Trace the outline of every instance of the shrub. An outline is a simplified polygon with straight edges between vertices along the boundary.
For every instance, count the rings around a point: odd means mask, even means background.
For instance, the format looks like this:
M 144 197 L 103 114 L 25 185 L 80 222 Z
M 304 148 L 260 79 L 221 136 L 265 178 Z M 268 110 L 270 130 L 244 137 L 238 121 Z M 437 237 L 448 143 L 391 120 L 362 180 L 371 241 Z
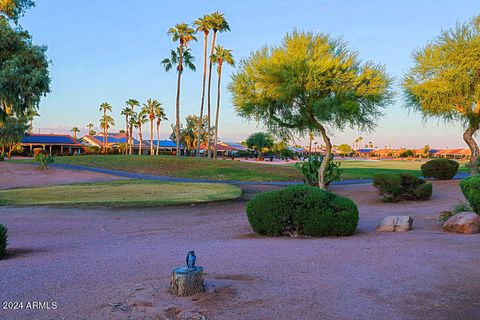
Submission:
M 4 161 L 5 159 L 5 154 L 4 153 L 0 153 L 0 161 Z
M 47 169 L 49 164 L 54 162 L 54 159 L 52 155 L 48 155 L 43 153 L 39 153 L 34 156 L 34 159 L 35 161 L 40 163 L 40 168 L 43 169 Z
M 2 224 L 0 224 L 0 259 L 6 258 L 8 240 L 7 239 L 7 232 L 8 230 L 6 226 Z
M 474 212 L 480 215 L 480 175 L 476 175 L 468 178 L 464 179 L 460 182 L 460 186 L 462 191 L 464 195 Z
M 459 167 L 459 163 L 457 161 L 441 158 L 437 158 L 439 159 L 434 159 L 427 162 L 421 166 L 422 175 L 426 178 L 433 178 L 441 180 L 450 180 L 455 176 L 458 171 Z
M 298 235 L 317 236 L 345 236 L 354 234 L 359 218 L 357 205 L 351 200 L 334 194 L 319 188 L 303 185 L 296 185 L 282 189 L 259 194 L 249 201 L 246 207 L 248 220 L 254 231 L 259 234 L 276 236 L 288 234 L 292 236 Z
M 405 158 L 409 157 L 413 157 L 414 155 L 414 151 L 409 149 L 410 150 L 407 150 L 399 154 L 401 155 L 398 156 Z
M 305 161 L 296 163 L 295 166 L 301 173 L 304 177 L 304 184 L 311 186 L 319 186 L 319 179 L 318 172 L 322 163 L 324 156 L 310 155 Z M 326 186 L 328 186 L 331 182 L 339 180 L 341 176 L 340 162 L 336 162 L 332 161 L 333 155 L 330 160 L 329 165 L 325 173 L 325 178 Z
M 378 174 L 373 177 L 373 186 L 377 188 L 383 197 L 385 202 L 395 202 L 403 200 L 426 200 L 430 198 L 432 194 L 432 187 L 431 183 L 427 183 L 425 180 L 406 173 L 401 173 L 399 174 Z

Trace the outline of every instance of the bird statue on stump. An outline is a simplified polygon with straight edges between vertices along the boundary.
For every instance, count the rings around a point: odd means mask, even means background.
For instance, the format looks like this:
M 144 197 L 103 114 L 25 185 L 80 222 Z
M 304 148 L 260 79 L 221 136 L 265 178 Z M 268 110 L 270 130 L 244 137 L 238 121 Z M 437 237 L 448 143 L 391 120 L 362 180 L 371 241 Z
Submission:
M 193 251 L 189 251 L 186 257 L 186 261 L 187 269 L 188 270 L 190 271 L 195 270 L 195 266 L 196 258 L 195 252 L 192 250 Z

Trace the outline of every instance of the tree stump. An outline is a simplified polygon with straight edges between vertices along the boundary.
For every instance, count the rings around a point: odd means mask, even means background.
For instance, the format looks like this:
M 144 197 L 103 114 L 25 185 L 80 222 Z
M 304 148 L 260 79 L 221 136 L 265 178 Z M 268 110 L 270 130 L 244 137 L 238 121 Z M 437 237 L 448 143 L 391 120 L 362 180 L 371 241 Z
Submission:
M 203 276 L 203 268 L 197 266 L 192 270 L 188 270 L 187 267 L 181 267 L 173 270 L 169 289 L 169 293 L 178 296 L 187 296 L 192 295 L 196 293 L 204 291 Z

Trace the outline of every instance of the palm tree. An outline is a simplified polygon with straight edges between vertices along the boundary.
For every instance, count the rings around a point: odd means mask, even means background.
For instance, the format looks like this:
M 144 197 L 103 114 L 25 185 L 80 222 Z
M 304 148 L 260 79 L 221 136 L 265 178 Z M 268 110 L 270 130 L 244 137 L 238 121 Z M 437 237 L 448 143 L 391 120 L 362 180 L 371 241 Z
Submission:
M 156 121 L 157 140 L 156 149 L 156 153 L 157 157 L 159 155 L 160 135 L 160 126 L 162 121 L 164 121 L 168 120 L 168 119 L 164 111 L 163 107 L 160 106 L 156 111 L 156 113 L 155 115 L 157 120 Z
M 130 108 L 131 109 L 131 113 L 130 118 L 135 112 L 135 108 L 136 106 L 140 106 L 140 103 L 136 100 L 134 99 L 130 99 L 125 102 Z M 130 128 L 129 135 L 129 154 L 132 155 L 133 153 L 133 127 L 130 123 L 129 130 Z
M 103 146 L 105 154 L 109 153 L 108 152 L 108 131 L 110 122 L 109 121 L 111 119 L 113 123 L 113 118 L 109 116 L 107 116 L 107 112 L 111 112 L 113 110 L 112 109 L 111 105 L 106 102 L 105 102 L 100 105 L 100 111 L 103 111 L 103 116 L 101 119 L 101 124 L 100 126 L 103 130 L 104 135 L 103 142 Z
M 202 127 L 202 123 L 204 107 L 205 94 L 206 78 L 207 65 L 208 37 L 209 33 L 212 28 L 211 17 L 208 15 L 204 15 L 204 16 L 195 20 L 193 24 L 196 28 L 196 32 L 203 32 L 204 36 L 204 52 L 203 73 L 202 88 L 201 103 L 199 119 L 198 127 L 197 128 L 197 132 L 201 132 L 200 131 Z M 197 139 L 196 154 L 198 158 L 200 155 L 200 139 Z
M 153 142 L 153 123 L 156 117 L 158 110 L 161 106 L 162 104 L 155 99 L 148 99 L 146 103 L 144 103 L 141 112 L 147 115 L 148 115 L 148 119 L 150 120 L 150 155 L 152 156 L 154 155 Z
M 89 123 L 85 126 L 88 128 L 88 134 L 91 135 L 95 135 L 93 134 L 94 130 L 93 129 L 94 125 L 93 123 Z
M 217 11 L 210 15 L 210 22 L 213 33 L 210 56 L 214 55 L 215 44 L 216 40 L 217 32 L 223 32 L 230 31 L 230 27 L 224 16 L 224 14 Z M 208 129 L 208 139 L 207 143 L 208 153 L 208 158 L 211 159 L 211 134 L 210 136 L 211 128 L 211 121 L 210 123 L 211 115 L 211 82 L 212 66 L 213 62 L 210 58 L 208 78 L 208 87 L 207 91 L 208 95 L 208 106 L 207 110 L 208 126 L 207 131 Z
M 176 111 L 176 152 L 178 157 L 180 154 L 179 140 L 180 120 L 180 93 L 181 75 L 184 69 L 184 65 L 194 71 L 195 69 L 193 62 L 193 57 L 187 48 L 189 41 L 196 41 L 195 30 L 185 23 L 180 23 L 168 30 L 168 34 L 172 37 L 172 41 L 175 42 L 179 41 L 179 46 L 177 47 L 177 51 L 171 49 L 171 57 L 163 60 L 162 63 L 166 71 L 172 70 L 173 65 L 177 65 L 177 71 L 178 75 L 177 82 Z M 187 51 L 188 53 L 188 62 L 187 59 Z
M 39 117 L 40 115 L 37 110 L 33 107 L 29 107 L 31 108 L 28 108 L 25 114 L 25 116 L 26 120 L 30 122 L 29 128 L 28 130 L 30 134 L 33 132 L 33 121 L 34 117 Z
M 130 117 L 132 113 L 132 109 L 130 107 L 126 107 L 122 109 L 121 114 L 125 116 L 125 125 L 126 143 L 125 154 L 127 154 L 127 152 L 130 140 L 129 137 L 129 117 Z
M 142 129 L 142 125 L 148 121 L 147 116 L 147 114 L 143 111 L 145 110 L 141 110 L 138 114 L 135 119 L 136 120 L 134 125 L 139 131 L 139 155 L 142 155 L 142 144 L 143 138 Z
M 217 88 L 217 103 L 215 125 L 214 150 L 214 154 L 215 160 L 217 157 L 218 127 L 220 104 L 221 82 L 221 78 L 223 62 L 233 67 L 235 63 L 231 50 L 226 49 L 219 45 L 215 48 L 215 53 L 211 57 L 211 61 L 218 65 L 217 70 L 218 77 Z
M 79 128 L 74 126 L 70 131 L 73 132 L 74 136 L 74 139 L 77 140 L 77 133 L 80 132 Z

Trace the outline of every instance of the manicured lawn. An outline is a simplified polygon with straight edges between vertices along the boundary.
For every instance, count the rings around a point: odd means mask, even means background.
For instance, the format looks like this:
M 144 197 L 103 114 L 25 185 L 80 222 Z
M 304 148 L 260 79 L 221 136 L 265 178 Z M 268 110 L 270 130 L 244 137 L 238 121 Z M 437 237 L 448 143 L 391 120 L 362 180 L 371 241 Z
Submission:
M 155 181 L 133 180 L 119 180 L 110 182 L 95 183 L 42 187 L 5 190 L 0 191 L 0 205 L 15 205 L 20 206 L 43 205 L 72 205 L 76 206 L 91 205 L 96 205 L 118 207 L 141 207 L 163 205 L 170 205 L 189 204 L 234 199 L 238 198 L 242 193 L 240 189 L 234 186 L 225 184 L 195 183 L 175 183 Z
M 55 157 L 55 163 L 62 163 L 111 169 L 155 175 L 161 175 L 190 178 L 217 180 L 262 181 L 299 181 L 303 180 L 297 169 L 292 164 L 286 165 L 275 165 L 251 163 L 227 160 L 210 161 L 206 159 L 188 158 L 178 158 L 174 156 L 160 156 L 156 157 L 144 156 L 129 156 L 115 155 L 103 156 L 98 156 Z M 343 172 L 342 178 L 346 180 L 357 179 L 371 179 L 374 174 L 383 173 L 397 173 L 404 172 L 421 176 L 420 166 L 425 162 L 418 161 L 402 160 L 360 161 L 348 160 L 342 162 L 341 168 Z M 460 165 L 460 172 L 468 172 L 464 160 Z

